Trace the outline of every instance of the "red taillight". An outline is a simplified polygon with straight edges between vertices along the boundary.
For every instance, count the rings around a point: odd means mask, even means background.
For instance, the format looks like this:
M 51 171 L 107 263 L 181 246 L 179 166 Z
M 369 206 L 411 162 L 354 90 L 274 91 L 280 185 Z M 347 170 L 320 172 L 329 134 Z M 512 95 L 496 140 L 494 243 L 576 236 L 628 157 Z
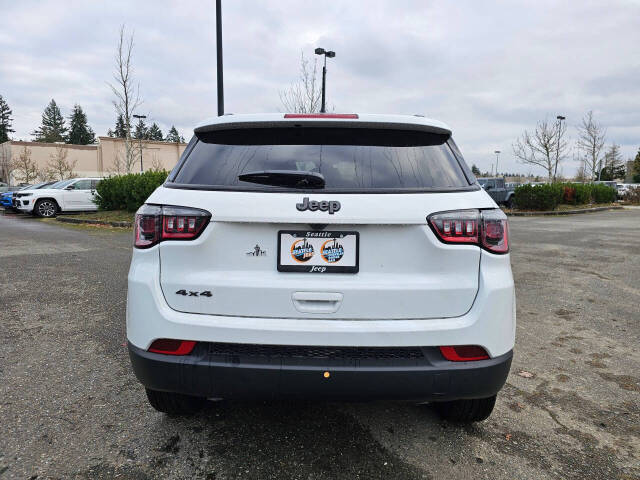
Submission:
M 476 345 L 465 345 L 461 346 L 443 346 L 439 347 L 443 357 L 447 360 L 456 362 L 471 361 L 475 361 L 489 359 L 489 356 L 484 348 Z
M 494 253 L 508 253 L 508 224 L 506 215 L 499 209 L 490 210 L 464 210 L 436 213 L 428 217 L 429 224 L 440 240 L 445 243 L 461 243 L 478 245 Z
M 196 341 L 191 341 L 168 339 L 158 339 L 152 343 L 148 350 L 150 352 L 171 355 L 186 355 L 190 354 L 196 345 Z
M 144 204 L 136 213 L 134 233 L 134 247 L 139 248 L 148 248 L 164 240 L 192 240 L 198 237 L 209 222 L 211 214 L 204 210 L 186 207 L 148 205 Z
M 302 119 L 306 118 L 317 119 L 324 119 L 322 118 L 331 119 L 357 119 L 359 118 L 357 114 L 336 114 L 338 113 L 330 114 L 293 114 L 289 113 L 284 115 L 284 119 Z
M 481 241 L 484 248 L 494 253 L 507 253 L 509 250 L 508 240 L 509 234 L 507 217 L 499 208 L 492 210 L 485 210 L 481 212 L 482 218 L 482 230 Z

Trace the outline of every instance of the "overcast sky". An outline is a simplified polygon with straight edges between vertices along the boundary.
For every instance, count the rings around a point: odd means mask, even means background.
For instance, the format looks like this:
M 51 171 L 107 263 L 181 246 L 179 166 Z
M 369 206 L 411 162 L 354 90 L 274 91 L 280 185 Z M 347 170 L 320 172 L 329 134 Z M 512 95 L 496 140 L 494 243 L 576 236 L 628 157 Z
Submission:
M 500 170 L 543 174 L 543 170 L 515 163 L 510 145 L 523 130 L 533 128 L 537 120 L 566 115 L 571 138 L 576 139 L 575 126 L 586 111 L 593 110 L 597 120 L 608 128 L 607 140 L 621 145 L 625 159 L 634 155 L 640 144 L 640 0 L 558 1 L 480 1 L 373 0 L 223 0 L 223 15 L 226 112 L 238 113 L 283 111 L 278 92 L 297 80 L 301 50 L 311 58 L 317 45 L 337 52 L 328 67 L 328 101 L 339 112 L 423 114 L 449 123 L 468 163 L 487 171 L 495 158 L 494 150 L 501 149 Z M 0 0 L 0 92 L 13 110 L 15 138 L 27 140 L 39 124 L 43 108 L 54 97 L 66 118 L 75 102 L 82 105 L 95 132 L 103 136 L 116 120 L 108 82 L 112 76 L 118 31 L 122 23 L 135 33 L 134 67 L 144 103 L 138 112 L 157 122 L 165 133 L 172 124 L 188 139 L 195 123 L 216 113 L 215 38 L 215 1 L 90 1 Z M 575 173 L 575 164 L 568 161 L 563 168 L 564 175 Z

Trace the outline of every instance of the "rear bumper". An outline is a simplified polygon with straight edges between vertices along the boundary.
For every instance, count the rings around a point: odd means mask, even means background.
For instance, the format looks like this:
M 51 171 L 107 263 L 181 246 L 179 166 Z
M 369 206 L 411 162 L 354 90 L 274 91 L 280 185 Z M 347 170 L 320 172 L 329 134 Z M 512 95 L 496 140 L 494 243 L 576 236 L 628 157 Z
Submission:
M 381 399 L 423 401 L 440 401 L 467 398 L 485 398 L 496 394 L 504 385 L 511 365 L 512 351 L 487 360 L 472 362 L 451 362 L 444 360 L 436 347 L 420 347 L 423 356 L 419 358 L 301 358 L 293 356 L 254 355 L 244 352 L 238 354 L 217 352 L 210 344 L 200 343 L 189 356 L 172 356 L 147 352 L 129 343 L 128 347 L 133 369 L 139 381 L 147 388 L 210 398 L 246 399 L 292 397 L 319 399 L 365 400 Z

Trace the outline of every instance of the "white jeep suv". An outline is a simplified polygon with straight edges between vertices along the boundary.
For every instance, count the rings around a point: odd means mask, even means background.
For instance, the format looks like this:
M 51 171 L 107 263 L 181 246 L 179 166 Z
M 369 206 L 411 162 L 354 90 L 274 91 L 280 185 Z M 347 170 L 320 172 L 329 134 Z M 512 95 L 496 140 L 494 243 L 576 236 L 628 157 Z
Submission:
M 127 321 L 128 348 L 136 376 L 146 389 L 148 400 L 159 411 L 176 414 L 196 411 L 206 399 L 297 397 L 340 399 L 391 399 L 433 403 L 446 419 L 474 422 L 488 417 L 510 368 L 515 332 L 515 296 L 509 256 L 509 233 L 506 216 L 476 181 L 443 123 L 416 116 L 333 114 L 268 114 L 223 116 L 201 124 L 164 185 L 158 188 L 136 214 L 133 256 L 128 278 Z
M 14 195 L 14 207 L 21 212 L 30 213 L 42 217 L 54 217 L 57 213 L 75 211 L 86 211 L 97 210 L 97 206 L 94 201 L 96 194 L 96 186 L 103 179 L 92 177 L 87 178 L 76 178 L 57 182 L 45 188 L 33 190 L 24 190 Z

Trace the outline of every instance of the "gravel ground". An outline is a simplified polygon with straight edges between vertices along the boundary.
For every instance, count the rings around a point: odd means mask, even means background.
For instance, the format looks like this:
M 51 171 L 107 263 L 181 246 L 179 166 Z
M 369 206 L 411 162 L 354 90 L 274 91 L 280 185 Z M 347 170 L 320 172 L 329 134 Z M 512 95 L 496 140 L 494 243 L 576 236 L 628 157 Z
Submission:
M 14 215 L 0 216 L 0 479 L 86 478 L 253 479 L 429 479 L 452 478 L 495 479 L 640 479 L 640 268 L 640 209 L 625 210 L 555 218 L 511 218 L 512 258 L 518 298 L 518 327 L 516 353 L 511 374 L 490 419 L 474 426 L 455 426 L 439 420 L 430 408 L 390 403 L 339 404 L 313 403 L 216 403 L 194 418 L 171 418 L 151 410 L 130 368 L 125 347 L 124 313 L 131 233 L 62 225 Z

